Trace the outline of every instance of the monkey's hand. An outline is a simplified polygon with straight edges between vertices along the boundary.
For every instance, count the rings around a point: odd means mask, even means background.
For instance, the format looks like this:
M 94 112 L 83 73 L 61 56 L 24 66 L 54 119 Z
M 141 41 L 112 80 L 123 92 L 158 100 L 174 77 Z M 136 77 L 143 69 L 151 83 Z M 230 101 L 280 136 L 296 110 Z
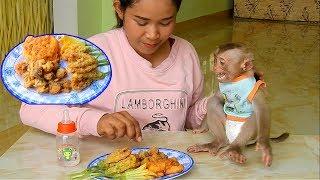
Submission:
M 271 166 L 272 162 L 272 149 L 269 142 L 269 138 L 268 140 L 258 140 L 256 146 L 256 151 L 261 150 L 262 152 L 262 162 L 263 162 L 265 166 Z
M 194 129 L 192 132 L 196 134 L 204 133 L 208 131 L 209 129 L 206 127 L 201 127 L 197 129 Z

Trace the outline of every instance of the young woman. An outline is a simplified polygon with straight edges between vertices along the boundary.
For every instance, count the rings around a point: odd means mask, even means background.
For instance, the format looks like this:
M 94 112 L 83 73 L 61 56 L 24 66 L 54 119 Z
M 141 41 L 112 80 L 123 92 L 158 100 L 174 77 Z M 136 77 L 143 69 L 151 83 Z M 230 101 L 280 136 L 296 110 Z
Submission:
M 172 35 L 176 22 L 176 16 L 182 0 L 114 0 L 114 7 L 118 21 L 117 28 L 94 36 L 88 39 L 97 45 L 108 55 L 112 68 L 112 79 L 107 89 L 99 96 L 89 103 L 81 107 L 70 107 L 59 105 L 33 105 L 21 104 L 20 116 L 23 123 L 53 134 L 56 134 L 56 125 L 60 120 L 63 109 L 68 108 L 71 119 L 75 121 L 80 135 L 87 135 L 104 136 L 109 139 L 113 139 L 126 136 L 137 141 L 142 141 L 141 130 L 155 130 L 180 131 L 186 128 L 194 128 L 200 125 L 206 113 L 207 98 L 203 98 L 203 79 L 197 54 L 192 45 L 185 40 Z

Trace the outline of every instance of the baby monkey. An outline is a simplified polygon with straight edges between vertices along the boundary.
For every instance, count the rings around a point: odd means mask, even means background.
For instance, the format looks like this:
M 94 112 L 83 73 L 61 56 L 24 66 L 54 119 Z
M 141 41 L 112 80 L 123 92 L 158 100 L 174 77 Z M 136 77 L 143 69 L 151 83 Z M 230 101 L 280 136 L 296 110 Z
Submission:
M 255 79 L 254 75 L 253 55 L 246 46 L 238 43 L 227 43 L 219 46 L 213 54 L 213 59 L 214 63 L 213 68 L 219 83 L 219 88 L 214 94 L 212 98 L 209 98 L 207 106 L 207 127 L 203 127 L 197 131 L 202 133 L 208 128 L 215 138 L 212 143 L 202 144 L 197 144 L 189 147 L 187 152 L 208 152 L 213 155 L 217 155 L 221 148 L 228 146 L 220 155 L 220 158 L 227 157 L 232 161 L 242 164 L 246 162 L 246 158 L 242 153 L 241 148 L 247 144 L 251 140 L 257 140 L 256 149 L 262 151 L 262 160 L 265 166 L 270 166 L 272 162 L 272 149 L 269 142 L 270 126 L 270 113 L 262 88 L 266 85 L 263 81 Z

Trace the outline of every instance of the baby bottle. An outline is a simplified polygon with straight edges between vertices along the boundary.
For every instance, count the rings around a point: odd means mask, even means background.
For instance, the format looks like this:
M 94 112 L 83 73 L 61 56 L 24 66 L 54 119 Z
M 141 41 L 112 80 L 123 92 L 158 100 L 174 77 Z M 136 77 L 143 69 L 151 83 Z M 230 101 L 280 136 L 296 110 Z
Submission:
M 78 136 L 76 132 L 76 126 L 74 121 L 71 121 L 69 115 L 68 110 L 64 110 L 63 112 L 63 116 L 62 121 L 58 123 L 56 140 L 57 156 L 58 164 L 62 166 L 76 166 L 80 161 L 79 144 L 79 140 Z

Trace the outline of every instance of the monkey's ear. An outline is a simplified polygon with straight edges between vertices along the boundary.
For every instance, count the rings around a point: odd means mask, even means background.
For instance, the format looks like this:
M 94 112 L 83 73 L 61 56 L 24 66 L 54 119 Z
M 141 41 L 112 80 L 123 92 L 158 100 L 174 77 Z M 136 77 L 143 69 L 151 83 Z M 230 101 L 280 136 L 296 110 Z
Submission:
M 252 59 L 248 58 L 245 58 L 242 63 L 241 66 L 242 70 L 244 71 L 248 71 L 253 69 L 253 63 Z
M 122 8 L 121 9 L 121 4 L 120 0 L 114 0 L 113 2 L 113 6 L 118 16 L 121 20 L 123 20 L 124 14 L 124 12 Z

